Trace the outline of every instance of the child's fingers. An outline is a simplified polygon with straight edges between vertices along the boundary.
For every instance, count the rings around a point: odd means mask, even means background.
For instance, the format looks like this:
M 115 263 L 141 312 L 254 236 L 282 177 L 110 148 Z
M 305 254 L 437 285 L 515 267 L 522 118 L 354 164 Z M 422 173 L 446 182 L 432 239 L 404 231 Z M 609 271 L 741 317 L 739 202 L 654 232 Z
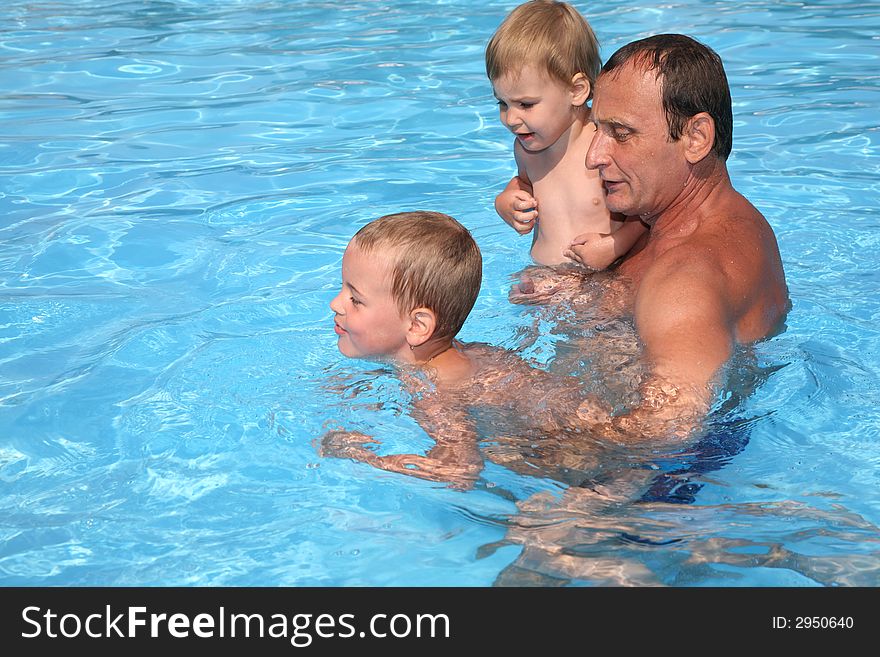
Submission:
M 583 258 L 579 251 L 578 247 L 573 245 L 570 248 L 563 251 L 563 256 L 580 264 L 584 264 Z
M 514 200 L 513 209 L 519 211 L 532 212 L 536 211 L 536 201 L 532 197 L 526 196 L 525 198 L 521 197 Z
M 513 216 L 515 220 L 523 224 L 535 222 L 538 218 L 538 214 L 536 210 L 532 208 L 527 208 L 526 210 L 513 211 Z
M 584 233 L 577 236 L 572 239 L 570 246 L 573 247 L 587 244 L 589 241 L 594 243 L 602 238 L 602 233 L 588 232 L 588 233 Z
M 532 230 L 534 226 L 534 222 L 531 220 L 522 221 L 520 220 L 514 219 L 513 228 L 521 235 L 526 234 Z

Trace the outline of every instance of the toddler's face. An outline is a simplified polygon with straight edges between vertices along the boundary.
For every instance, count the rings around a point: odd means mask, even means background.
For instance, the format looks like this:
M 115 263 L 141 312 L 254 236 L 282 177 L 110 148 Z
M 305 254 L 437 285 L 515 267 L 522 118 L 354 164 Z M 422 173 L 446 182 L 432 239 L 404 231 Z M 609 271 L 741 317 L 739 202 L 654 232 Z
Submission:
M 401 314 L 391 293 L 389 259 L 381 253 L 363 253 L 354 243 L 350 243 L 343 256 L 342 273 L 342 289 L 329 305 L 335 314 L 335 331 L 338 336 L 338 348 L 343 355 L 355 358 L 375 358 L 399 360 L 400 355 L 410 350 L 406 337 L 407 321 Z
M 570 85 L 564 85 L 531 65 L 527 65 L 517 74 L 509 73 L 493 80 L 493 89 L 499 105 L 501 122 L 512 132 L 527 151 L 537 152 L 554 145 L 577 118 L 578 106 L 573 104 L 574 92 Z

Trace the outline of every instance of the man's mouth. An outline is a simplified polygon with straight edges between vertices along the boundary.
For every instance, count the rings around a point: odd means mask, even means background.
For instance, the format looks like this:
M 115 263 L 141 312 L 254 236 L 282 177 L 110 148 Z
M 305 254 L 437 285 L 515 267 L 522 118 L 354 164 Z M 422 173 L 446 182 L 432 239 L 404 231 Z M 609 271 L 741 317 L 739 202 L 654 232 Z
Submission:
M 622 181 L 616 181 L 602 180 L 603 186 L 606 192 L 606 194 L 610 194 L 618 190 L 623 183 Z

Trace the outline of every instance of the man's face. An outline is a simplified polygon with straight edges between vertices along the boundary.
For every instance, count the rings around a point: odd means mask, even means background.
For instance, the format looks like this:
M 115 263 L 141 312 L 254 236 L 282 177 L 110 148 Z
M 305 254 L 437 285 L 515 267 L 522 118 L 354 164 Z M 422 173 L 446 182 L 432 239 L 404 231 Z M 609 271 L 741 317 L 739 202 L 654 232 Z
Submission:
M 613 72 L 600 75 L 595 87 L 591 118 L 597 128 L 586 157 L 586 168 L 598 170 L 606 195 L 606 203 L 609 210 L 631 216 L 639 216 L 649 219 L 668 208 L 684 188 L 690 170 L 685 156 L 683 140 L 669 142 L 667 121 L 662 105 L 661 86 L 653 71 L 644 71 L 631 61 Z

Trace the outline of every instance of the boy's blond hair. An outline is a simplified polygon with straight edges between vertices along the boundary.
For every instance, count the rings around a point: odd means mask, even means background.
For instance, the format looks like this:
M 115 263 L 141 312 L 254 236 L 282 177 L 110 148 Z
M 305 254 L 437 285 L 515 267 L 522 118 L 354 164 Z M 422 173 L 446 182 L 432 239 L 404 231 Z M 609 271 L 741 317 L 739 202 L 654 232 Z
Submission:
M 567 3 L 548 0 L 532 0 L 516 7 L 504 20 L 488 43 L 485 55 L 487 76 L 493 81 L 506 74 L 518 74 L 526 64 L 536 66 L 561 83 L 569 85 L 576 73 L 583 73 L 590 83 L 590 97 L 601 67 L 598 41 L 591 27 L 579 12 Z
M 468 230 L 453 218 L 437 212 L 423 211 L 412 211 L 383 216 L 362 227 L 352 238 L 352 243 L 365 253 L 388 258 L 391 266 L 391 291 L 402 316 L 421 306 L 435 312 L 437 323 L 433 338 L 454 338 L 463 325 L 477 298 L 481 284 L 482 264 L 480 251 Z

